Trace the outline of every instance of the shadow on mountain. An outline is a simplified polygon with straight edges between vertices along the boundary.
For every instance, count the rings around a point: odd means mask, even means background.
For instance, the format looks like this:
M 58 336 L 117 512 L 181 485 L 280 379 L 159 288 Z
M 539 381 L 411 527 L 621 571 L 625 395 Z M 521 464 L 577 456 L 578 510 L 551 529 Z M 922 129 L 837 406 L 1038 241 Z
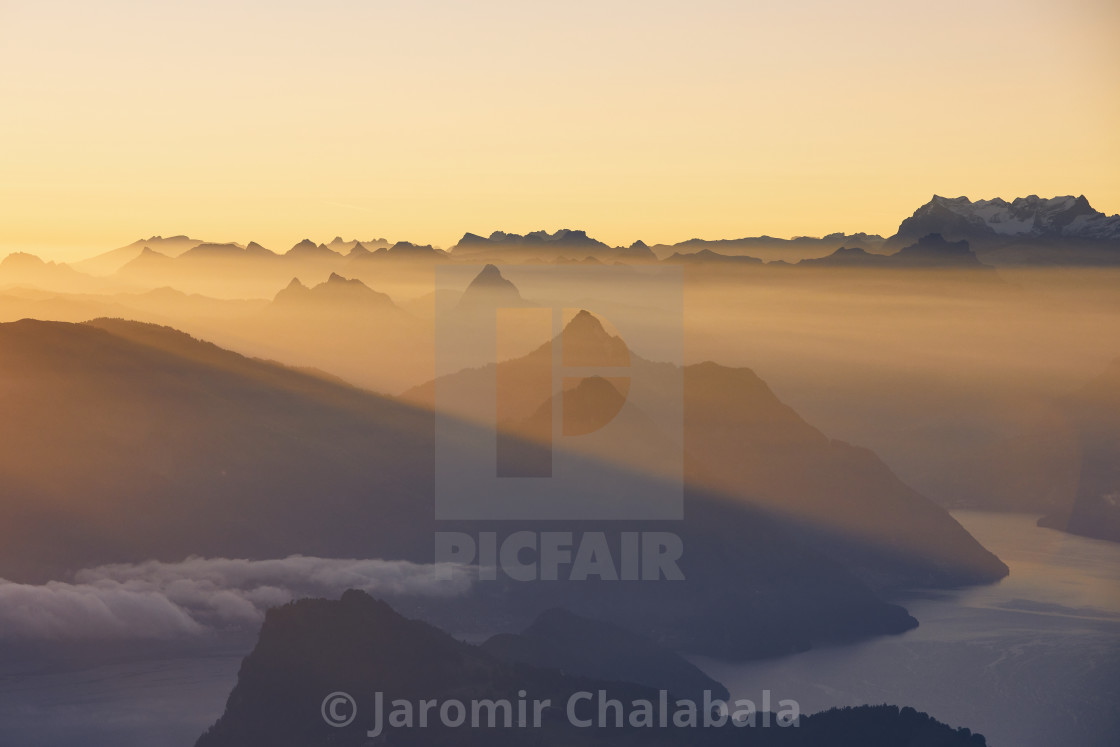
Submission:
M 318 744 L 468 745 L 482 743 L 496 745 L 696 745 L 883 746 L 912 745 L 981 747 L 986 740 L 966 729 L 953 729 L 911 709 L 888 706 L 840 709 L 801 718 L 789 701 L 782 701 L 777 713 L 757 708 L 742 725 L 703 725 L 706 712 L 703 697 L 689 708 L 687 702 L 667 701 L 665 726 L 656 713 L 661 696 L 657 690 L 616 680 L 606 681 L 504 661 L 482 649 L 457 641 L 432 626 L 402 617 L 385 603 L 351 590 L 338 601 L 306 599 L 269 611 L 254 650 L 245 658 L 223 715 L 198 741 L 195 747 L 279 747 Z M 324 723 L 324 698 L 333 693 L 347 693 L 356 705 L 353 722 L 341 728 Z M 465 712 L 477 713 L 478 727 L 446 725 L 438 710 L 450 700 L 462 702 Z M 622 723 L 616 726 L 614 711 L 600 720 L 597 701 L 578 700 L 570 717 L 566 706 L 575 692 L 619 701 Z M 409 703 L 413 728 L 392 725 L 390 711 L 405 708 L 395 700 Z M 437 701 L 424 728 L 417 727 L 422 700 Z M 519 727 L 518 703 L 526 702 L 524 727 Z M 576 726 L 573 717 L 592 720 L 589 727 Z M 377 693 L 383 697 L 382 714 L 377 713 Z M 533 701 L 546 701 L 538 711 Z M 367 740 L 367 730 L 379 735 Z M 793 720 L 799 725 L 778 725 Z

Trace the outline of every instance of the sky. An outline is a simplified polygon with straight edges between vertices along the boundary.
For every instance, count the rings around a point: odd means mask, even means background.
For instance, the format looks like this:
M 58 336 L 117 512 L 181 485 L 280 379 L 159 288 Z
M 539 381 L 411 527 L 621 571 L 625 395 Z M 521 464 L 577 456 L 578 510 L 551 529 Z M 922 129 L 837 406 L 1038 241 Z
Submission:
M 56 259 L 78 259 L 158 233 L 287 248 L 302 238 L 383 238 L 451 246 L 462 233 L 577 228 L 611 244 L 760 235 L 786 236 L 865 231 L 887 235 L 932 194 L 978 198 L 1080 194 L 1109 215 L 1120 209 L 1120 5 L 1110 0 L 944 0 L 938 3 L 885 0 L 503 2 L 223 0 L 186 3 L 0 0 L 0 254 L 23 249 Z

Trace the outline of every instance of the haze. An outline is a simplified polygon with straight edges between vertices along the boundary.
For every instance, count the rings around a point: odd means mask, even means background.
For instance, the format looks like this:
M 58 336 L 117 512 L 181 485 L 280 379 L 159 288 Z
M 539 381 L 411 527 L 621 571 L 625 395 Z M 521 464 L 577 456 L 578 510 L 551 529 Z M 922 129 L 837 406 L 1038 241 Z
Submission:
M 1106 214 L 1120 211 L 1115 165 L 1120 158 L 1120 96 L 1120 17 L 1114 3 L 988 0 L 937 4 L 887 2 L 577 2 L 544 5 L 509 2 L 203 2 L 180 6 L 114 1 L 94 5 L 80 2 L 0 3 L 0 143 L 0 251 L 25 250 L 71 260 L 143 235 L 182 233 L 283 249 L 305 236 L 376 235 L 450 247 L 462 232 L 578 227 L 616 244 L 768 234 L 786 236 L 860 230 L 888 234 L 899 217 L 934 193 L 956 195 L 1089 194 Z

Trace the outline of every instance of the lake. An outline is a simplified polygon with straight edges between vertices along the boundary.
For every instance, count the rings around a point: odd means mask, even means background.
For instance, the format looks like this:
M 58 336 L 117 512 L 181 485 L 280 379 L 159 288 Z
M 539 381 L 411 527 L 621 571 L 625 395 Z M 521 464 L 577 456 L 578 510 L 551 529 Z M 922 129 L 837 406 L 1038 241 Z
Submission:
M 1120 545 L 1035 527 L 1036 515 L 953 512 L 959 522 L 1010 567 L 1010 575 L 996 585 L 898 599 L 921 624 L 906 634 L 844 646 L 824 648 L 769 661 L 738 664 L 696 660 L 707 672 L 743 698 L 770 688 L 776 698 L 798 699 L 803 712 L 863 703 L 909 705 L 953 726 L 966 726 L 985 735 L 994 747 L 1108 746 L 1120 744 Z
M 757 700 L 762 689 L 772 690 L 774 699 L 794 698 L 805 712 L 866 703 L 910 705 L 952 725 L 965 726 L 985 734 L 993 747 L 1114 746 L 1120 733 L 1120 545 L 1078 537 L 1036 527 L 1034 516 L 962 512 L 953 514 L 981 542 L 1009 565 L 1011 576 L 992 586 L 899 599 L 921 623 L 907 634 L 748 664 L 697 662 L 738 696 Z M 131 657 L 105 652 L 106 664 L 94 657 L 80 668 L 72 665 L 74 658 L 57 651 L 52 665 L 32 656 L 23 661 L 8 657 L 0 671 L 0 744 L 27 747 L 81 744 L 85 747 L 188 747 L 221 713 L 249 641 L 220 650 L 154 656 L 133 650 Z

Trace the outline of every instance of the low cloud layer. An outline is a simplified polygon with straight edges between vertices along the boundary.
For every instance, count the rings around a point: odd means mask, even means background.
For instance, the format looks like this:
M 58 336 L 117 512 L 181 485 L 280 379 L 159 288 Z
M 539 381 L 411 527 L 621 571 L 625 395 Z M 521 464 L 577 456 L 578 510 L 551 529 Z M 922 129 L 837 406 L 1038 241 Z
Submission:
M 473 582 L 469 569 L 456 566 L 437 577 L 436 566 L 399 561 L 340 559 L 294 556 L 276 560 L 251 560 L 191 557 L 180 563 L 156 562 L 106 565 L 79 571 L 72 582 L 51 581 L 43 585 L 18 584 L 0 578 L 0 639 L 81 639 L 172 638 L 203 635 L 210 631 L 251 628 L 261 623 L 266 609 L 305 596 L 335 596 L 352 587 L 378 595 L 453 596 L 465 593 Z

